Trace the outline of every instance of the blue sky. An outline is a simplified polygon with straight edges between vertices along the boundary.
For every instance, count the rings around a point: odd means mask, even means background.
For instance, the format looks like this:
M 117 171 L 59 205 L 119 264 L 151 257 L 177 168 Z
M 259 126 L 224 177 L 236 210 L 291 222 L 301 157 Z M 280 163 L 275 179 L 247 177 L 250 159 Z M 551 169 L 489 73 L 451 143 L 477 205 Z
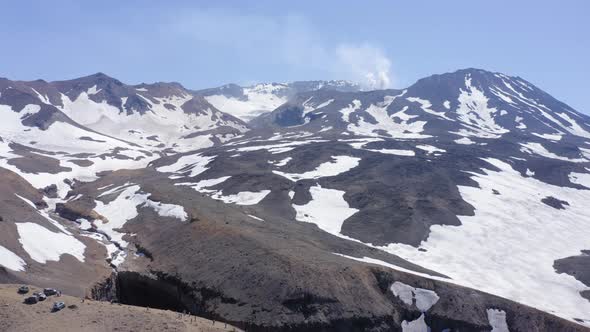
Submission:
M 590 11 L 590 1 L 505 1 L 364 1 L 133 1 L 55 1 L 16 1 L 3 3 L 0 12 L 0 76 L 25 80 L 41 78 L 48 80 L 73 78 L 101 71 L 128 83 L 176 81 L 195 89 L 235 82 L 243 84 L 266 81 L 285 81 L 319 79 L 347 79 L 359 81 L 369 87 L 406 87 L 421 77 L 468 67 L 476 67 L 523 77 L 582 112 L 590 113 L 590 106 L 586 100 L 590 70 L 590 21 L 587 16 Z

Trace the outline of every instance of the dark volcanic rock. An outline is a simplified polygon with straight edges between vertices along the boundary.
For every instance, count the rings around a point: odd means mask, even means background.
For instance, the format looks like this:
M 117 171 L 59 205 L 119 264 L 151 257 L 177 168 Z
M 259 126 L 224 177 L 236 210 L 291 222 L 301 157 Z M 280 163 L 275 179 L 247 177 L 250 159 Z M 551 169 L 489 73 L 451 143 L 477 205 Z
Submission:
M 28 173 L 46 173 L 55 174 L 63 172 L 68 172 L 72 170 L 71 168 L 67 167 L 62 167 L 59 160 L 47 156 L 41 155 L 24 150 L 25 151 L 19 151 L 19 154 L 23 156 L 19 158 L 10 159 L 8 163 L 15 166 L 23 172 Z
M 104 143 L 107 141 L 101 140 L 96 140 L 90 137 L 84 136 L 78 138 L 81 140 L 82 140 L 94 142 Z
M 559 273 L 565 273 L 570 275 L 574 277 L 586 285 L 590 287 L 590 255 L 586 253 L 581 253 L 583 254 L 577 256 L 573 256 L 561 259 L 555 261 L 553 266 L 555 270 Z
M 543 203 L 556 209 L 565 209 L 565 206 L 569 206 L 569 203 L 566 201 L 560 200 L 552 196 L 547 196 L 549 197 L 546 197 L 541 200 Z
M 48 197 L 51 198 L 56 198 L 58 197 L 57 190 L 58 189 L 56 185 L 54 184 L 51 185 L 46 187 L 42 189 L 43 194 Z
M 88 167 L 93 165 L 94 164 L 91 160 L 83 159 L 72 159 L 68 161 L 82 167 Z

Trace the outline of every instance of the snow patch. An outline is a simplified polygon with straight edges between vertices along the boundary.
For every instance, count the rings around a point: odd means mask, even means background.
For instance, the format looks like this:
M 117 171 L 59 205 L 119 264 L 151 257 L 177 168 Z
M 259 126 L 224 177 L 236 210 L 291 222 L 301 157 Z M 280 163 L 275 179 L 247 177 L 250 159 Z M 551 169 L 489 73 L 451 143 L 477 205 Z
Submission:
M 586 173 L 579 173 L 573 172 L 568 175 L 570 182 L 584 186 L 590 189 L 590 174 Z
M 195 190 L 195 191 L 203 193 L 212 193 L 216 192 L 215 190 L 205 189 L 206 188 L 211 187 L 224 182 L 225 181 L 231 177 L 229 176 L 224 176 L 224 177 L 202 180 L 196 183 L 177 183 L 174 185 L 179 186 L 189 186 Z
M 288 152 L 294 149 L 298 146 L 314 143 L 328 142 L 325 140 L 303 140 L 301 141 L 293 141 L 282 143 L 275 144 L 271 145 L 258 145 L 243 147 L 231 150 L 230 151 L 244 152 L 248 152 L 260 150 L 266 150 L 272 154 L 276 154 Z
M 26 264 L 24 260 L 14 253 L 6 248 L 0 245 L 0 265 L 10 270 L 17 272 L 26 270 L 25 269 Z
M 502 310 L 496 309 L 486 309 L 488 320 L 492 328 L 491 332 L 509 332 L 509 329 L 506 320 L 506 312 Z
M 558 141 L 562 139 L 563 134 L 558 133 L 556 134 L 547 134 L 531 133 L 534 135 L 541 138 L 549 140 Z
M 15 193 L 15 196 L 19 198 L 29 205 L 36 212 L 46 220 L 62 232 L 66 234 L 67 235 L 71 235 L 71 233 L 62 225 L 51 217 L 47 210 L 49 209 L 42 210 L 38 210 L 33 202 Z
M 336 235 L 340 235 L 341 228 L 344 221 L 360 210 L 351 208 L 344 198 L 345 191 L 323 188 L 319 185 L 310 187 L 310 193 L 313 199 L 305 205 L 292 205 L 296 212 L 296 220 L 304 222 L 314 223 L 321 229 L 329 233 Z
M 188 215 L 185 211 L 183 207 L 178 205 L 173 204 L 169 204 L 158 202 L 153 201 L 148 199 L 146 199 L 143 206 L 149 207 L 157 212 L 159 216 L 166 217 L 170 217 L 178 219 L 182 221 L 187 221 Z
M 394 295 L 398 297 L 405 303 L 410 306 L 414 304 L 414 300 L 416 306 L 421 312 L 425 312 L 429 310 L 440 298 L 434 291 L 426 289 L 420 288 L 416 288 L 408 285 L 401 282 L 395 281 L 390 288 Z
M 96 85 L 92 86 L 92 87 L 88 89 L 86 93 L 89 95 L 94 95 L 101 91 L 103 89 L 98 89 L 97 91 L 97 85 Z
M 465 145 L 469 145 L 474 144 L 476 143 L 467 137 L 463 137 L 463 138 L 458 139 L 454 141 L 455 143 Z
M 542 144 L 538 143 L 534 143 L 530 142 L 531 143 L 520 143 L 522 152 L 527 153 L 532 155 L 536 155 L 548 158 L 555 159 L 572 162 L 587 162 L 588 160 L 581 158 L 572 159 L 565 157 L 560 156 L 547 150 Z
M 580 292 L 590 288 L 569 275 L 556 272 L 553 267 L 554 261 L 561 258 L 579 255 L 580 251 L 588 248 L 590 211 L 586 208 L 590 198 L 590 191 L 551 185 L 531 177 L 523 176 L 508 163 L 492 158 L 486 158 L 488 163 L 500 170 L 483 169 L 483 174 L 472 172 L 470 177 L 478 183 L 478 187 L 458 186 L 462 199 L 476 208 L 474 216 L 459 216 L 461 226 L 431 225 L 428 238 L 420 244 L 424 252 L 415 247 L 402 244 L 391 244 L 383 249 L 421 266 L 449 276 L 457 283 L 534 307 L 570 320 L 575 317 L 590 321 L 590 303 L 580 296 Z M 558 210 L 544 204 L 540 200 L 548 195 L 569 202 L 568 209 Z M 495 188 L 501 195 L 493 194 Z
M 378 265 L 390 268 L 399 271 L 404 272 L 426 278 L 430 279 L 443 281 L 453 283 L 453 281 L 447 278 L 440 277 L 418 272 L 398 266 L 384 261 L 368 257 L 357 258 L 357 257 L 350 256 L 337 253 L 334 253 L 335 255 L 349 259 L 361 262 Z M 348 239 L 353 241 L 360 242 L 360 241 L 349 238 Z M 364 244 L 369 246 L 374 247 L 373 245 L 368 244 Z
M 199 154 L 193 154 L 180 157 L 175 163 L 167 166 L 158 167 L 156 171 L 167 173 L 186 173 L 190 171 L 190 177 L 194 177 L 204 172 L 209 168 L 205 167 L 213 160 L 215 159 L 215 156 L 203 156 Z
M 77 127 L 65 122 L 54 122 L 47 130 L 42 130 L 36 127 L 27 127 L 22 124 L 21 114 L 15 112 L 8 106 L 0 105 L 0 112 L 3 117 L 0 123 L 0 130 L 4 142 L 0 142 L 0 153 L 6 158 L 0 158 L 0 166 L 20 175 L 35 188 L 41 189 L 53 184 L 57 184 L 59 197 L 64 198 L 71 187 L 63 181 L 69 179 L 76 179 L 83 182 L 96 180 L 98 172 L 116 169 L 132 169 L 144 167 L 153 159 L 157 158 L 156 154 L 149 157 L 130 144 L 90 131 Z M 23 172 L 17 167 L 8 163 L 8 159 L 20 157 L 12 152 L 9 144 L 13 142 L 28 146 L 32 141 L 36 142 L 34 149 L 48 151 L 47 155 L 40 152 L 35 153 L 59 160 L 59 165 L 64 168 L 70 168 L 72 171 L 64 171 L 56 174 L 46 173 L 31 173 Z M 69 161 L 72 154 L 85 153 L 91 154 L 87 159 L 93 163 L 90 167 L 82 167 Z M 119 155 L 129 155 L 142 158 L 121 160 L 112 155 L 116 149 Z M 38 104 L 33 108 L 27 106 L 24 108 L 32 112 L 38 108 Z M 87 137 L 92 140 L 81 140 L 80 137 Z
M 466 90 L 461 89 L 458 99 L 460 105 L 456 111 L 459 119 L 467 129 L 459 131 L 466 136 L 473 136 L 485 138 L 497 138 L 510 131 L 506 129 L 495 122 L 494 117 L 498 110 L 495 108 L 489 108 L 488 103 L 489 99 L 485 96 L 483 92 L 471 84 L 471 79 L 468 75 L 465 79 Z
M 347 156 L 334 156 L 331 161 L 320 164 L 316 169 L 303 173 L 289 173 L 273 170 L 273 173 L 280 175 L 294 182 L 306 179 L 316 179 L 322 177 L 336 176 L 342 173 L 344 173 L 358 166 L 361 159 L 359 158 Z
M 379 153 L 385 154 L 389 154 L 401 156 L 415 156 L 415 152 L 412 150 L 389 149 L 364 149 L 366 150 Z
M 428 154 L 439 153 L 443 153 L 447 151 L 430 145 L 416 145 L 416 148 L 426 151 Z
M 366 144 L 374 142 L 383 141 L 383 139 L 377 138 L 367 138 L 363 139 L 348 140 L 350 146 L 354 148 L 373 152 L 385 154 L 390 154 L 402 156 L 415 156 L 415 152 L 413 150 L 391 149 L 384 148 L 380 149 L 375 149 L 363 148 Z
M 352 102 L 349 106 L 345 108 L 340 110 L 340 112 L 342 115 L 342 120 L 346 122 L 350 122 L 350 115 L 361 107 L 361 103 L 360 101 L 355 99 Z
M 263 221 L 264 222 L 265 220 L 256 216 L 249 214 L 248 215 L 248 216 L 254 219 L 259 221 Z
M 357 124 L 350 123 L 346 129 L 358 135 L 378 137 L 382 136 L 394 138 L 413 139 L 418 139 L 430 137 L 430 135 L 421 134 L 424 130 L 425 121 L 418 121 L 408 122 L 416 116 L 406 114 L 407 107 L 390 116 L 387 110 L 391 104 L 395 99 L 404 95 L 405 91 L 401 94 L 396 96 L 385 96 L 384 101 L 376 104 L 371 104 L 365 111 L 374 121 L 369 122 L 365 120 L 364 116 L 360 115 Z M 399 122 L 393 121 L 396 116 L 400 121 Z M 386 135 L 380 133 L 385 131 Z
M 416 97 L 408 97 L 407 100 L 411 102 L 415 102 L 420 104 L 423 111 L 429 114 L 431 114 L 444 119 L 447 120 L 452 121 L 452 119 L 451 119 L 445 115 L 445 112 L 437 112 L 431 109 L 432 105 L 430 101 Z
M 146 193 L 140 193 L 140 185 L 128 185 L 127 187 L 119 188 L 111 192 L 115 193 L 119 193 L 116 199 L 106 204 L 99 200 L 96 201 L 96 206 L 94 211 L 106 219 L 96 220 L 95 224 L 98 230 L 108 236 L 112 242 L 114 242 L 123 247 L 127 247 L 127 242 L 122 239 L 125 234 L 117 230 L 122 228 L 126 222 L 138 216 L 138 206 L 143 206 L 151 208 L 162 217 L 173 217 L 185 222 L 189 217 L 182 206 L 152 201 L 148 198 L 150 195 Z
M 84 254 L 86 246 L 81 242 L 71 235 L 66 234 L 59 232 L 53 232 L 38 224 L 29 222 L 23 223 L 15 223 L 19 236 L 19 242 L 22 244 L 23 248 L 32 259 L 44 265 L 48 261 L 59 261 L 61 256 L 65 254 L 70 254 L 81 262 L 85 262 Z
M 231 203 L 239 205 L 253 205 L 257 204 L 265 198 L 271 191 L 269 190 L 262 190 L 258 192 L 252 192 L 248 191 L 240 192 L 236 194 L 224 196 L 222 195 L 221 190 L 212 196 L 213 199 L 221 200 L 225 203 Z
M 421 316 L 415 320 L 409 322 L 405 320 L 401 322 L 403 323 L 401 325 L 402 329 L 402 332 L 429 332 L 430 330 L 429 326 L 426 323 L 424 314 L 421 314 Z
M 261 114 L 272 111 L 289 100 L 286 96 L 279 96 L 276 92 L 287 87 L 282 84 L 259 84 L 252 87 L 243 88 L 244 98 L 239 98 L 229 97 L 222 95 L 216 95 L 206 96 L 205 99 L 216 108 L 221 111 L 232 115 L 245 121 L 248 121 Z
M 270 161 L 268 162 L 278 167 L 281 167 L 287 165 L 292 159 L 292 157 L 288 157 L 281 160 L 272 162 L 273 161 Z

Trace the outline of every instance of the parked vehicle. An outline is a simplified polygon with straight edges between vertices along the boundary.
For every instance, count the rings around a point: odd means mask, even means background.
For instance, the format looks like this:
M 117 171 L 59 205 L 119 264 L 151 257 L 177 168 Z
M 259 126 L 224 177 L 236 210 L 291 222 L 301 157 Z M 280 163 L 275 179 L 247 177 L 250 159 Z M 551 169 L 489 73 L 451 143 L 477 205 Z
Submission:
M 25 294 L 29 292 L 29 287 L 27 286 L 21 286 L 20 288 L 19 286 L 18 293 L 21 294 Z
M 34 304 L 38 303 L 38 298 L 35 296 L 32 296 L 25 298 L 24 303 L 27 304 Z
M 65 303 L 63 302 L 55 302 L 53 306 L 52 311 L 55 312 L 59 311 L 65 308 Z
M 35 296 L 38 298 L 38 301 L 42 301 L 46 300 L 47 296 L 42 292 L 37 292 L 32 295 Z
M 59 292 L 55 289 L 51 288 L 45 288 L 43 292 L 45 295 L 50 296 L 55 295 Z

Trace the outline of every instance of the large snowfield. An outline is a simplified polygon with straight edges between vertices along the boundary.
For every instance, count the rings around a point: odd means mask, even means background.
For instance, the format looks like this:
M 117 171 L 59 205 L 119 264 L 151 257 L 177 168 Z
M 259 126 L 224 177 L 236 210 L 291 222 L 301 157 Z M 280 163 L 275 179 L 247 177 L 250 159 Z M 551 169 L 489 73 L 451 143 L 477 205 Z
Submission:
M 554 260 L 577 255 L 590 246 L 589 212 L 586 205 L 590 200 L 590 191 L 553 186 L 530 177 L 523 177 L 508 164 L 499 160 L 489 158 L 486 162 L 502 170 L 498 172 L 486 169 L 484 175 L 473 173 L 472 177 L 480 187 L 459 187 L 462 197 L 475 207 L 475 216 L 459 216 L 462 226 L 432 226 L 428 239 L 421 243 L 420 249 L 402 244 L 391 244 L 383 249 L 423 266 L 449 276 L 456 282 L 569 318 L 590 319 L 590 303 L 578 293 L 589 288 L 568 274 L 559 274 L 553 269 Z M 569 202 L 564 210 L 559 210 L 542 203 L 541 199 L 549 196 Z M 500 193 L 494 195 L 494 189 Z

